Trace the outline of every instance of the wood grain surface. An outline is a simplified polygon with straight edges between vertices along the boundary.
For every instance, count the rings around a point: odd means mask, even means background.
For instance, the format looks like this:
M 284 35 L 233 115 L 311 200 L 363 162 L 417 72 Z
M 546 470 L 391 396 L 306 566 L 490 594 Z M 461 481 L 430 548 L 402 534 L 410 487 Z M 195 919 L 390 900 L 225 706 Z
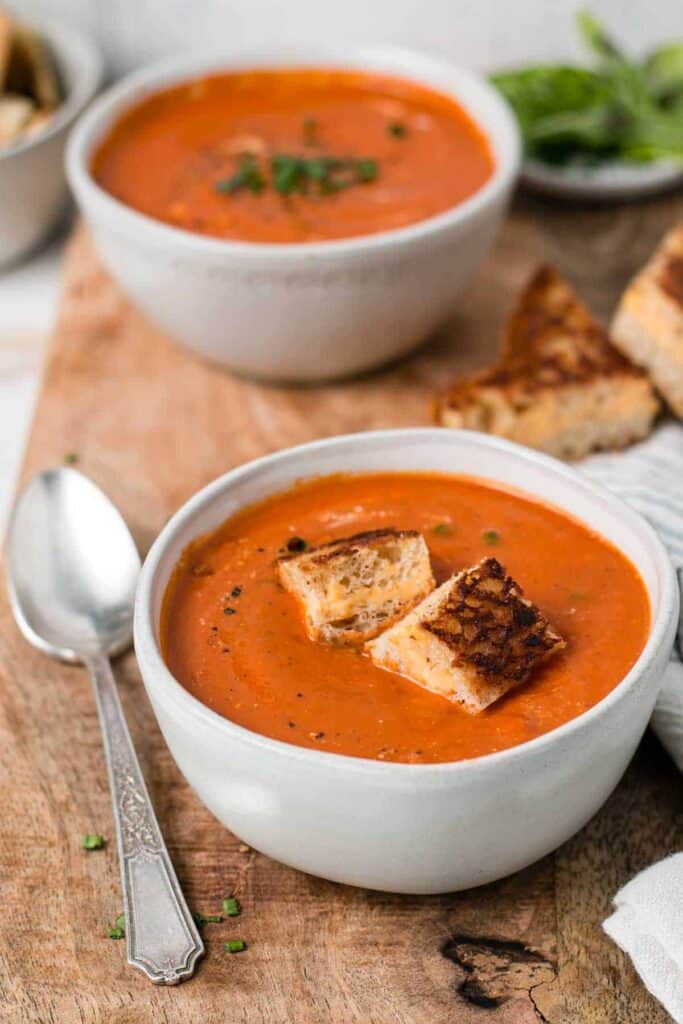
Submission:
M 223 897 L 235 892 L 244 907 L 240 918 L 204 927 L 208 953 L 193 980 L 175 989 L 155 988 L 125 964 L 124 944 L 106 938 L 121 905 L 108 790 L 94 703 L 83 670 L 54 663 L 29 648 L 16 632 L 4 595 L 0 600 L 0 888 L 0 1021 L 21 1024 L 89 1024 L 95 1022 L 174 1024 L 531 1024 L 661 1024 L 669 1018 L 647 993 L 626 959 L 600 930 L 613 894 L 633 873 L 682 845 L 680 779 L 654 739 L 648 736 L 615 794 L 587 827 L 553 856 L 497 884 L 449 896 L 415 898 L 383 895 L 325 882 L 288 869 L 241 845 L 199 803 L 176 769 L 155 724 L 131 654 L 115 666 L 122 700 L 163 830 L 190 903 L 204 914 L 218 911 Z M 187 355 L 148 327 L 101 270 L 86 234 L 78 232 L 69 248 L 60 315 L 52 341 L 23 477 L 76 453 L 80 465 L 120 506 L 144 552 L 167 517 L 197 488 L 244 459 L 316 437 L 365 428 L 428 423 L 430 393 L 459 369 L 482 364 L 494 354 L 504 313 L 529 272 L 542 259 L 557 263 L 600 317 L 607 318 L 627 278 L 674 219 L 683 218 L 683 200 L 670 198 L 622 208 L 559 207 L 519 201 L 496 247 L 462 303 L 460 317 L 412 358 L 390 368 L 341 385 L 318 388 L 270 388 L 238 380 Z M 102 832 L 109 840 L 103 852 L 83 853 L 79 843 L 84 832 Z M 245 938 L 249 950 L 233 957 L 222 949 L 229 937 Z

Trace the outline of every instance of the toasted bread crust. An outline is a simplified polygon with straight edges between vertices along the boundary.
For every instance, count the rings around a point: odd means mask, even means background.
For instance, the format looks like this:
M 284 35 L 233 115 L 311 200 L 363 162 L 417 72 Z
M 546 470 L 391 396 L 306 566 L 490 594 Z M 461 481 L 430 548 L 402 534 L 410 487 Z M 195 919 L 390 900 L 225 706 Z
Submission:
M 680 306 L 683 308 L 683 256 L 672 255 L 666 257 L 658 278 L 660 286 L 664 292 Z
M 500 359 L 494 367 L 456 381 L 447 394 L 436 403 L 436 420 L 444 426 L 466 427 L 498 434 L 562 457 L 577 458 L 596 447 L 617 447 L 646 435 L 659 407 L 646 376 L 615 348 L 603 328 L 597 324 L 573 291 L 551 266 L 540 267 L 524 290 L 506 326 Z
M 427 545 L 418 531 L 383 528 L 340 538 L 307 552 L 280 557 L 278 565 L 280 578 L 284 587 L 297 598 L 302 608 L 308 636 L 314 640 L 352 645 L 361 644 L 395 622 L 424 598 L 435 586 Z
M 418 530 L 406 530 L 398 531 L 392 528 L 385 528 L 369 531 L 363 531 L 345 538 L 335 540 L 322 545 L 303 555 L 282 555 L 279 561 L 285 561 L 293 557 L 298 558 L 300 562 L 306 561 L 311 567 L 323 565 L 337 558 L 345 558 L 365 548 L 369 548 L 382 540 L 395 540 L 405 538 L 415 538 L 419 536 Z
M 630 283 L 623 294 L 613 320 L 611 328 L 615 344 L 637 364 L 644 368 L 675 414 L 683 419 L 683 222 L 666 234 L 652 257 Z
M 422 627 L 436 636 L 452 651 L 457 665 L 473 667 L 490 684 L 518 683 L 526 680 L 535 666 L 552 652 L 566 645 L 537 608 L 525 598 L 521 589 L 495 558 L 486 558 L 473 568 L 464 571 L 455 578 L 444 602 L 435 617 L 420 620 Z
M 514 687 L 526 682 L 536 667 L 565 646 L 565 641 L 536 607 L 524 597 L 523 591 L 495 558 L 488 558 L 446 581 L 397 624 L 366 645 L 366 650 L 378 666 L 403 675 L 420 686 L 461 705 L 468 713 L 477 714 Z

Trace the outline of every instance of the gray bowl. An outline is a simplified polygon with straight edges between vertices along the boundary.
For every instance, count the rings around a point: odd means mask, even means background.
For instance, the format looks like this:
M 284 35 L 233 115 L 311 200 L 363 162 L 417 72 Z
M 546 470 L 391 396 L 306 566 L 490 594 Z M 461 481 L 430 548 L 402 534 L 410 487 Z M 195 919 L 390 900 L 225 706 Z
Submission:
M 51 47 L 65 88 L 66 98 L 45 130 L 22 142 L 0 151 L 0 268 L 15 262 L 35 248 L 54 228 L 63 209 L 67 193 L 63 156 L 67 137 L 72 124 L 94 95 L 102 78 L 102 60 L 96 46 L 80 32 L 48 20 L 31 19 L 31 25 L 41 33 Z

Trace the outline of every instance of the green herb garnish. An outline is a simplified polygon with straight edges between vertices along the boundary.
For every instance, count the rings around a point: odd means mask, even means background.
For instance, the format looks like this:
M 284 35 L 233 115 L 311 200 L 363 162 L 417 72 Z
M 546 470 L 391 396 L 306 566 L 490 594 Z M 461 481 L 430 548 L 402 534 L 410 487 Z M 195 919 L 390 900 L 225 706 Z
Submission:
M 497 530 L 490 529 L 483 531 L 482 536 L 485 543 L 489 545 L 496 545 L 500 540 L 500 535 Z
M 432 532 L 437 535 L 450 536 L 453 532 L 452 526 L 449 523 L 444 522 L 436 524 L 432 529 Z
M 67 465 L 73 465 L 79 462 L 79 455 L 75 452 L 67 452 L 64 457 L 64 463 Z
M 265 187 L 266 183 L 258 162 L 252 154 L 246 153 L 240 157 L 240 162 L 237 170 L 230 178 L 216 182 L 215 187 L 217 191 L 229 194 L 233 194 L 243 189 L 247 189 L 254 194 L 260 194 Z
M 242 156 L 240 164 L 235 174 L 230 178 L 216 183 L 217 190 L 231 195 L 246 188 L 257 195 L 269 185 L 281 196 L 286 197 L 296 193 L 329 195 L 358 184 L 373 182 L 378 177 L 378 163 L 372 158 L 349 159 L 323 155 L 310 158 L 284 153 L 276 153 L 269 160 L 267 175 L 255 157 L 248 154 Z
M 122 930 L 125 930 L 125 926 L 126 922 L 124 913 L 121 913 L 116 919 L 115 923 L 116 927 Z
M 194 920 L 198 927 L 202 927 L 204 924 L 211 923 L 221 923 L 223 919 L 222 915 L 204 915 L 198 912 L 193 912 L 192 915 Z
M 238 953 L 246 949 L 246 942 L 240 939 L 236 939 L 234 940 L 230 940 L 225 943 L 225 949 L 232 954 L 234 953 Z
M 233 897 L 223 899 L 222 907 L 225 914 L 230 917 L 240 916 L 241 911 L 241 907 L 238 900 Z
M 124 930 L 119 927 L 109 928 L 108 936 L 110 939 L 119 940 L 124 938 L 125 934 Z
M 98 834 L 84 834 L 82 840 L 82 847 L 84 850 L 91 851 L 103 848 L 105 841 L 103 836 Z
M 358 182 L 365 183 L 373 181 L 377 178 L 378 168 L 376 161 L 372 159 L 363 159 L 356 162 L 355 168 Z
M 387 133 L 391 136 L 400 139 L 404 138 L 408 132 L 405 124 L 401 122 L 392 122 L 387 125 Z
M 583 10 L 577 17 L 579 31 L 593 58 L 592 68 L 564 65 L 537 65 L 520 70 L 493 74 L 492 80 L 515 110 L 523 136 L 527 154 L 550 164 L 594 164 L 604 160 L 644 162 L 667 158 L 683 161 L 683 40 L 673 42 L 654 51 L 641 60 L 633 59 L 623 53 L 591 14 Z

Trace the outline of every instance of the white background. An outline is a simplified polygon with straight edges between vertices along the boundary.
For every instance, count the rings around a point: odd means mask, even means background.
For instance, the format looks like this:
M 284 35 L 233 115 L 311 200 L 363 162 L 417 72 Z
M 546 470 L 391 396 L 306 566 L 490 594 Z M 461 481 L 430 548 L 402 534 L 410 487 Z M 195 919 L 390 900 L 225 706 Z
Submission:
M 584 5 L 600 17 L 620 40 L 639 51 L 674 35 L 683 36 L 683 3 L 679 0 L 589 0 L 583 5 L 574 0 L 284 0 L 100 0 L 9 0 L 17 11 L 67 17 L 93 32 L 100 39 L 117 70 L 196 44 L 237 47 L 284 41 L 328 40 L 396 43 L 428 49 L 484 69 L 527 60 L 576 55 L 573 21 L 575 9 Z

